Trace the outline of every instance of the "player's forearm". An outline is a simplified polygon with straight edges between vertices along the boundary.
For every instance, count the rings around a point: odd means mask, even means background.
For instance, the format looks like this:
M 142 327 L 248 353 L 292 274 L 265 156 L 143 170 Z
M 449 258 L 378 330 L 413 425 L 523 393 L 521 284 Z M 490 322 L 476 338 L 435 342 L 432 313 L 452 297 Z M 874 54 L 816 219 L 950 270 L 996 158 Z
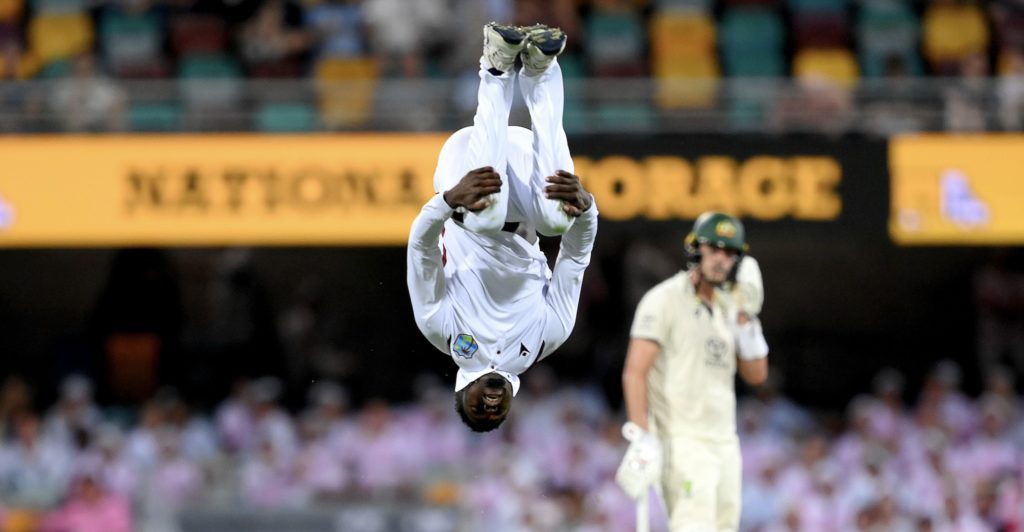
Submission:
M 452 216 L 453 210 L 445 201 L 441 194 L 437 194 L 424 205 L 412 224 L 408 244 L 410 248 L 423 252 L 437 251 L 440 237 L 446 220 Z
M 596 237 L 598 221 L 598 213 L 596 204 L 592 204 L 590 208 L 578 217 L 569 229 L 562 235 L 560 247 L 560 259 L 567 258 L 584 265 L 588 264 Z
M 648 423 L 648 394 L 647 375 L 631 369 L 627 367 L 624 371 L 622 377 L 623 393 L 627 416 L 628 420 L 634 423 L 646 431 L 649 430 Z
M 451 215 L 451 210 L 439 195 L 431 199 L 423 208 L 413 223 L 407 250 L 407 284 L 417 325 L 423 334 L 429 338 L 439 337 L 443 332 L 442 328 L 445 318 L 445 288 L 444 269 L 439 241 L 444 222 Z
M 750 360 L 738 359 L 738 372 L 745 383 L 752 386 L 757 386 L 763 383 L 768 378 L 768 366 L 767 357 Z

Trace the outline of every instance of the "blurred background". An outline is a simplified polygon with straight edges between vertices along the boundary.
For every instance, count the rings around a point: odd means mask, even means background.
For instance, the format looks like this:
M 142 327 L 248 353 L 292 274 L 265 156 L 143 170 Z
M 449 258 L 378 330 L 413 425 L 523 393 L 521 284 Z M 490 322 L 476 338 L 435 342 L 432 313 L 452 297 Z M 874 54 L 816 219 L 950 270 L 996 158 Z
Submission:
M 764 327 L 771 347 L 771 381 L 756 390 L 741 387 L 738 417 L 744 456 L 744 531 L 1021 530 L 1024 525 L 1024 413 L 1019 382 L 1024 366 L 1024 2 L 954 0 L 0 0 L 0 529 L 14 531 L 267 531 L 630 530 L 635 510 L 611 479 L 624 451 L 620 375 L 634 308 L 644 291 L 684 266 L 682 239 L 701 210 L 720 209 L 742 216 L 765 279 Z M 528 372 L 510 420 L 494 434 L 473 435 L 458 420 L 452 399 L 453 363 L 422 339 L 415 327 L 405 285 L 405 240 L 411 219 L 429 196 L 436 154 L 448 133 L 472 122 L 483 24 L 490 21 L 560 25 L 570 36 L 561 64 L 566 77 L 565 125 L 577 167 L 602 211 L 600 235 L 584 285 L 575 333 L 556 354 Z M 511 122 L 529 126 L 527 109 L 517 102 Z M 553 260 L 558 240 L 541 243 Z M 664 515 L 655 509 L 655 530 L 664 530 Z

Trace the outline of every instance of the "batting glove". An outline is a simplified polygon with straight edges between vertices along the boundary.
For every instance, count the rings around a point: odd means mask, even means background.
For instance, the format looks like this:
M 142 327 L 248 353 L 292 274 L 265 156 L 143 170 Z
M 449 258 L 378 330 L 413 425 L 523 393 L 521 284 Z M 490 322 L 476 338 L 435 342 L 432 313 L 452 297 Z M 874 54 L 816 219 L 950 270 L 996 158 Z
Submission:
M 760 314 L 764 301 L 764 293 L 762 277 L 758 261 L 751 256 L 747 255 L 742 258 L 737 270 L 736 283 L 733 288 L 739 309 L 752 317 Z
M 630 444 L 616 474 L 616 481 L 626 494 L 633 499 L 639 499 L 642 494 L 659 479 L 662 461 L 662 452 L 660 443 L 654 435 L 642 429 L 632 422 L 627 422 L 622 429 L 623 435 Z

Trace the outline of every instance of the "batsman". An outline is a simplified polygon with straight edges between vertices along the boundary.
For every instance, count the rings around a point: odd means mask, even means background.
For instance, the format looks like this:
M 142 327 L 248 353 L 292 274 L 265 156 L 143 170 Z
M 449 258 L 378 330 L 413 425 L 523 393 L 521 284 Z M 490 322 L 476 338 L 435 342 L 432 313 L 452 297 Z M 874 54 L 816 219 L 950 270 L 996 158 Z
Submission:
M 638 530 L 646 526 L 646 497 L 652 485 L 663 499 L 672 531 L 734 531 L 739 528 L 741 485 L 741 459 L 735 419 L 736 400 L 734 384 L 736 372 L 747 384 L 756 385 L 766 380 L 768 347 L 758 317 L 764 300 L 761 273 L 756 260 L 745 254 L 748 248 L 744 228 L 738 218 L 719 212 L 708 212 L 699 216 L 686 240 L 687 268 L 652 288 L 642 298 L 636 309 L 623 374 L 623 390 L 628 419 L 622 432 L 630 444 L 615 477 L 625 492 L 638 501 Z

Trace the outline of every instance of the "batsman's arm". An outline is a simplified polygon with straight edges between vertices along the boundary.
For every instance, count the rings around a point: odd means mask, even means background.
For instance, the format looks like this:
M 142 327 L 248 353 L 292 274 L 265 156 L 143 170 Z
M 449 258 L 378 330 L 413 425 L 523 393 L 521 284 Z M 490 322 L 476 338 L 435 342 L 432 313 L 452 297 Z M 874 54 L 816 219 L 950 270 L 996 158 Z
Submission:
M 445 281 L 440 238 L 446 220 L 452 215 L 453 211 L 440 193 L 426 203 L 412 224 L 407 249 L 407 282 L 417 326 L 427 339 L 445 352 L 447 348 L 444 332 L 450 306 L 445 296 Z
M 622 377 L 623 393 L 628 419 L 645 431 L 649 431 L 648 420 L 648 382 L 647 377 L 662 347 L 654 340 L 634 337 L 630 340 Z
M 747 360 L 739 359 L 738 364 L 738 371 L 742 379 L 748 384 L 752 386 L 756 386 L 761 384 L 767 379 L 768 373 L 768 367 L 767 358 L 763 358 L 756 360 Z
M 741 378 L 749 385 L 756 386 L 764 382 L 768 375 L 768 356 L 769 347 L 764 337 L 759 317 L 749 317 L 742 313 L 738 317 L 734 332 L 737 346 L 737 370 Z

